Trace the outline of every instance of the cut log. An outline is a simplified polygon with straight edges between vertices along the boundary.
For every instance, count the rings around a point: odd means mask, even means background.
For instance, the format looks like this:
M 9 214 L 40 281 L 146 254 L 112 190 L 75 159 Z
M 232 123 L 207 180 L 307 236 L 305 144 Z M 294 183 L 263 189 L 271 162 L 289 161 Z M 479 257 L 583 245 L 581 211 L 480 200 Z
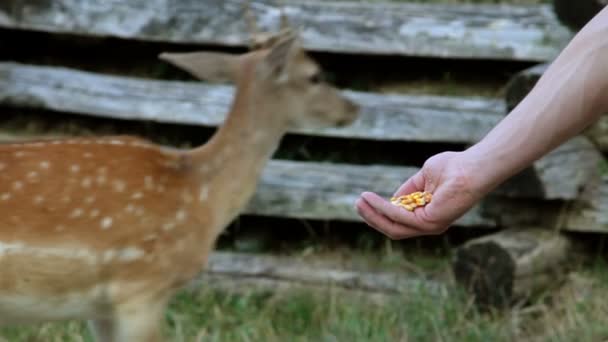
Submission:
M 223 121 L 234 91 L 232 87 L 190 82 L 157 81 L 105 75 L 59 68 L 25 66 L 12 63 L 0 63 L 0 104 L 122 119 L 212 126 L 216 126 Z M 435 142 L 470 143 L 477 141 L 504 116 L 504 106 L 497 100 L 432 96 L 382 95 L 378 94 L 346 91 L 346 95 L 362 106 L 361 118 L 351 126 L 338 129 L 298 130 L 294 133 L 322 136 L 392 141 L 391 140 Z M 582 138 L 578 137 L 568 142 L 535 163 L 533 168 L 515 177 L 501 187 L 498 193 L 514 197 L 557 199 L 576 199 L 584 185 L 595 177 L 600 157 L 594 147 Z
M 211 254 L 208 267 L 194 283 L 193 285 L 226 279 L 232 279 L 233 285 L 251 284 L 268 285 L 278 285 L 285 284 L 321 287 L 331 287 L 389 294 L 416 294 L 423 290 L 428 293 L 445 296 L 447 289 L 442 283 L 421 277 L 399 273 L 395 273 L 372 271 L 350 270 L 342 265 L 333 265 L 317 261 L 311 263 L 300 258 L 281 256 L 263 255 L 247 253 L 236 253 L 216 251 Z
M 300 27 L 304 46 L 310 50 L 354 54 L 372 54 L 541 61 L 552 59 L 569 40 L 571 33 L 561 25 L 549 5 L 529 6 L 450 4 L 385 3 L 379 4 L 339 1 L 292 1 L 283 1 L 285 12 L 294 26 Z M 248 30 L 243 15 L 243 1 L 207 0 L 135 0 L 119 2 L 110 0 L 87 1 L 69 0 L 46 1 L 26 0 L 5 0 L 0 3 L 0 27 L 103 37 L 116 37 L 140 40 L 232 46 L 245 46 L 248 41 Z M 263 30 L 275 30 L 279 27 L 280 13 L 274 0 L 252 1 L 252 10 Z
M 574 31 L 578 31 L 596 15 L 608 4 L 608 0 L 579 0 L 575 1 L 569 0 L 553 0 L 554 9 L 558 19 L 566 26 Z
M 482 308 L 504 308 L 516 303 L 524 302 L 557 284 L 567 275 L 567 271 L 574 249 L 574 245 L 570 239 L 554 231 L 535 227 L 533 228 L 510 229 L 469 241 L 457 249 L 452 267 L 456 282 L 473 295 L 476 303 Z

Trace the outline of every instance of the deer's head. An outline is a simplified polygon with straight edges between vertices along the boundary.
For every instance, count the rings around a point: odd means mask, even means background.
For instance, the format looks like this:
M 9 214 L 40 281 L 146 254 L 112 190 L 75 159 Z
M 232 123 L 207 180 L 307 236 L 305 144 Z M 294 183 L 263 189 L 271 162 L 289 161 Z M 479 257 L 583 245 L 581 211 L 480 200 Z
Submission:
M 167 53 L 160 54 L 160 58 L 188 72 L 199 79 L 214 82 L 227 82 L 236 83 L 239 91 L 247 91 L 251 100 L 248 105 L 263 106 L 272 112 L 271 120 L 281 120 L 291 128 L 342 126 L 352 123 L 358 115 L 358 106 L 341 95 L 338 90 L 324 81 L 321 68 L 307 54 L 302 47 L 296 35 L 287 29 L 278 37 L 273 37 L 273 41 L 260 49 L 241 55 L 211 52 Z

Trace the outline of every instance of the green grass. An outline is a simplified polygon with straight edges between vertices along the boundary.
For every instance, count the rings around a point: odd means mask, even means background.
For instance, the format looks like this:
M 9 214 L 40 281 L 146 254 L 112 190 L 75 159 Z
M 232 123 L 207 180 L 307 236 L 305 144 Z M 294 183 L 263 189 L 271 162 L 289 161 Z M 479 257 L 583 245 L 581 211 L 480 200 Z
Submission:
M 414 289 L 415 296 L 395 296 L 372 300 L 359 294 L 344 295 L 331 289 L 324 291 L 289 290 L 284 292 L 256 291 L 241 293 L 229 293 L 218 290 L 206 289 L 178 294 L 167 311 L 165 329 L 171 341 L 229 341 L 233 342 L 264 341 L 510 341 L 514 340 L 523 341 L 599 341 L 608 337 L 608 304 L 602 300 L 608 292 L 608 274 L 605 263 L 598 264 L 581 272 L 559 291 L 544 300 L 523 309 L 515 309 L 510 312 L 483 314 L 475 310 L 466 296 L 455 289 L 447 298 L 439 298 L 423 289 Z M 11 341 L 92 341 L 83 323 L 69 322 L 0 330 L 0 335 Z

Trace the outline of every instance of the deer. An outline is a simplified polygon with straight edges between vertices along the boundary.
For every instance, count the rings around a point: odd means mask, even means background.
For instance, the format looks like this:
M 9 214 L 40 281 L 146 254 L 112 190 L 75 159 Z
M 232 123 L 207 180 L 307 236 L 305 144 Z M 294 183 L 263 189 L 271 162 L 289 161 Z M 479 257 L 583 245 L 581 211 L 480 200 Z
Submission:
M 174 294 L 204 270 L 220 234 L 244 209 L 255 193 L 262 172 L 288 130 L 313 127 L 341 127 L 351 124 L 358 118 L 359 106 L 321 78 L 321 67 L 308 55 L 295 31 L 283 30 L 280 35 L 260 48 L 238 54 L 206 51 L 160 53 L 159 58 L 203 81 L 235 83 L 235 92 L 225 120 L 205 144 L 187 149 L 162 146 L 140 137 L 127 135 L 60 138 L 0 144 L 0 326 L 30 324 L 73 319 L 87 321 L 96 341 L 137 342 L 163 341 L 164 312 Z

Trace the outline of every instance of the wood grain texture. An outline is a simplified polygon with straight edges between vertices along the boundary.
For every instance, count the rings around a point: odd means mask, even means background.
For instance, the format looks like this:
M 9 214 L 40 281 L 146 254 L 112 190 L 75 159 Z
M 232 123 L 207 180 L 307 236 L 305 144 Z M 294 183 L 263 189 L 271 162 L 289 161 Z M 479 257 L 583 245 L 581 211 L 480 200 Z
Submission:
M 533 6 L 394 3 L 373 4 L 360 2 L 286 0 L 284 8 L 292 24 L 300 28 L 304 46 L 309 50 L 342 53 L 395 55 L 539 61 L 546 61 L 555 57 L 571 37 L 571 33 L 557 20 L 550 6 L 545 5 Z M 139 40 L 235 46 L 245 46 L 248 39 L 247 29 L 243 14 L 243 2 L 239 0 L 140 0 L 122 1 L 108 0 L 90 1 L 68 0 L 6 0 L 0 3 L 0 27 L 104 37 L 116 37 Z M 262 29 L 275 31 L 278 27 L 280 12 L 274 0 L 252 0 L 252 9 Z

